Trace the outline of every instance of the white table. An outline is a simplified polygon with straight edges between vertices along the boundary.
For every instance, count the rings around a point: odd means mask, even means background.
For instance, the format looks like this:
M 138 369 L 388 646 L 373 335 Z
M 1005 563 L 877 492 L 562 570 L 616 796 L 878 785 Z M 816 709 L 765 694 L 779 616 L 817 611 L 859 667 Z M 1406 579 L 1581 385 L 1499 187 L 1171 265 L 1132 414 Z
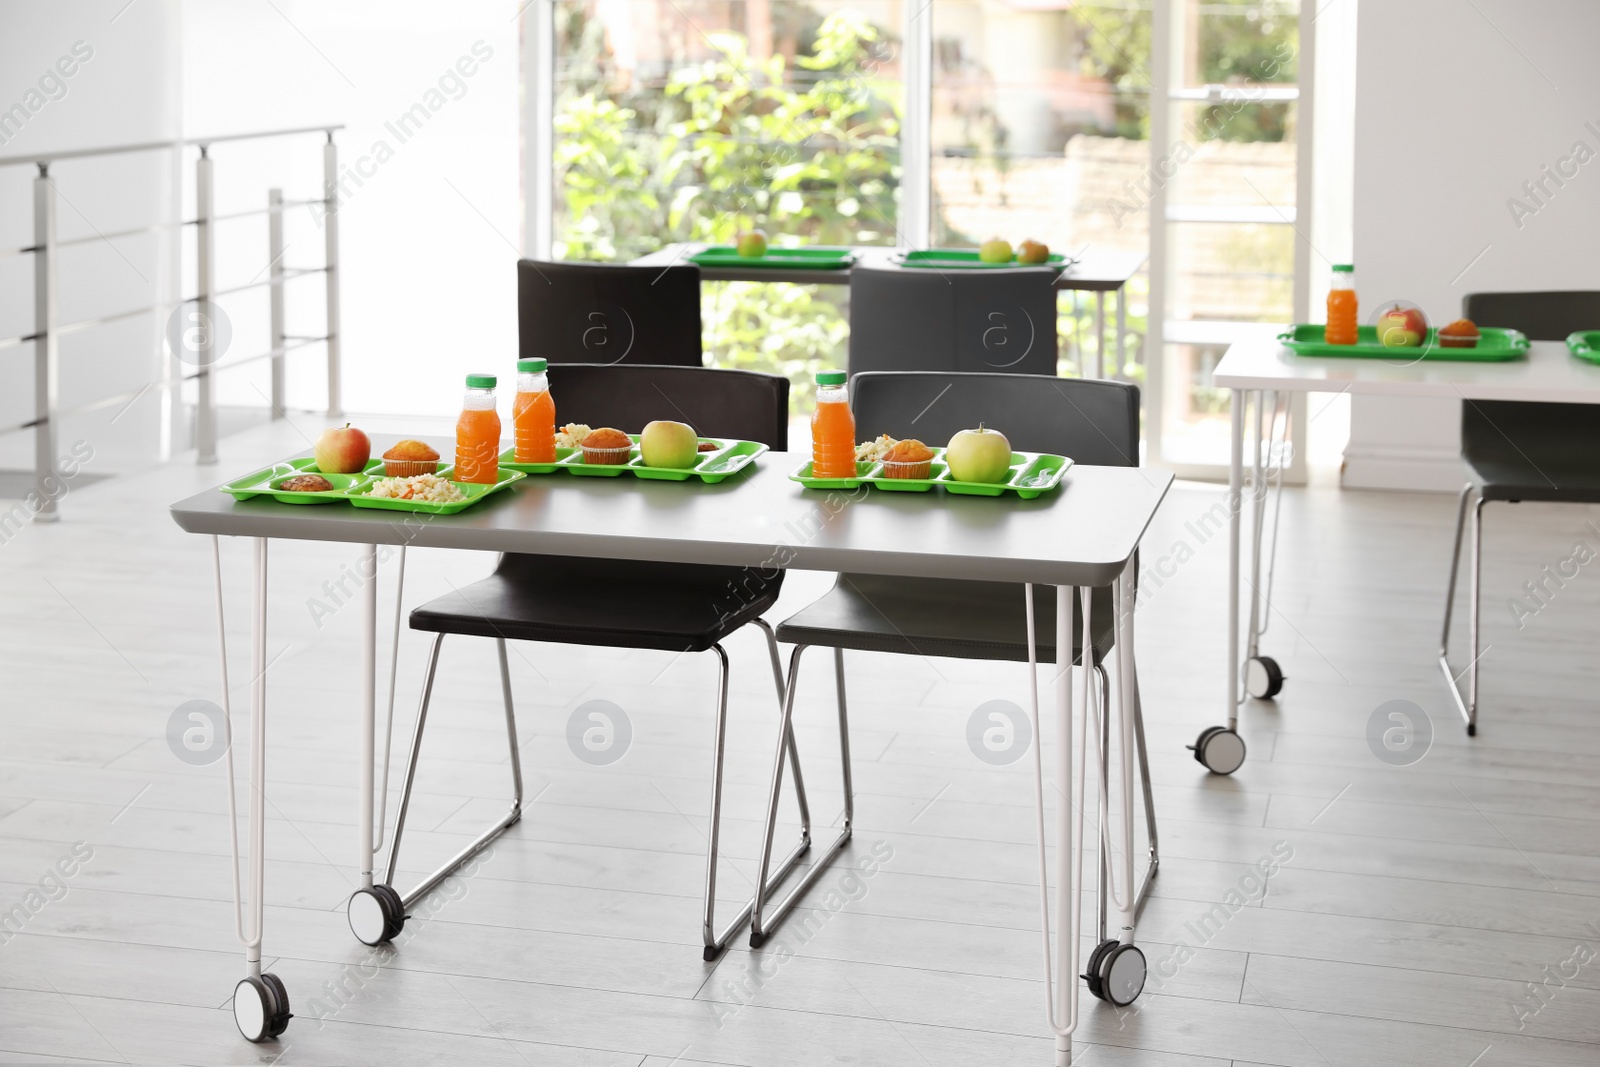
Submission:
M 1552 403 L 1600 403 L 1600 366 L 1573 357 L 1562 341 L 1534 341 L 1526 358 L 1502 363 L 1428 360 L 1301 357 L 1274 340 L 1262 339 L 1231 345 L 1213 374 L 1214 385 L 1232 390 L 1230 478 L 1227 505 L 1230 524 L 1226 692 L 1227 727 L 1208 727 L 1197 743 L 1197 754 L 1207 766 L 1226 774 L 1243 762 L 1244 746 L 1237 736 L 1237 713 L 1246 693 L 1257 696 L 1282 684 L 1275 662 L 1259 654 L 1262 596 L 1260 544 L 1265 515 L 1267 458 L 1262 451 L 1264 416 L 1269 393 L 1275 414 L 1289 394 L 1318 392 L 1405 397 Z M 1253 409 L 1255 450 L 1252 460 L 1253 547 L 1250 583 L 1253 591 L 1245 659 L 1241 662 L 1239 646 L 1241 524 L 1246 405 Z M 1441 641 L 1440 664 L 1469 729 L 1475 721 L 1476 657 L 1470 665 L 1469 697 L 1464 700 L 1446 659 L 1449 605 L 1447 600 L 1445 634 Z M 1207 746 L 1215 746 L 1216 767 L 1206 757 Z M 1453 562 L 1450 595 L 1453 599 L 1456 566 Z M 1477 621 L 1471 620 L 1475 646 Z
M 1079 595 L 1083 633 L 1092 633 L 1090 588 L 1111 586 L 1116 624 L 1114 663 L 1118 681 L 1102 729 L 1119 728 L 1121 806 L 1115 939 L 1133 947 L 1138 898 L 1133 861 L 1133 556 L 1173 477 L 1139 468 L 1074 466 L 1057 490 L 1031 501 L 860 490 L 848 494 L 805 491 L 786 476 L 809 455 L 772 452 L 750 469 L 717 485 L 554 475 L 535 476 L 456 516 L 428 517 L 334 505 L 309 508 L 262 498 L 239 502 L 214 489 L 172 505 L 173 520 L 190 533 L 250 537 L 254 542 L 250 800 L 250 877 L 252 913 L 248 936 L 238 892 L 238 846 L 234 846 L 237 925 L 245 949 L 246 976 L 235 989 L 234 1008 L 242 1033 L 257 1034 L 264 1016 L 286 1021 L 287 997 L 276 977 L 261 971 L 264 867 L 267 546 L 271 537 L 363 544 L 363 651 L 355 666 L 361 690 L 357 846 L 358 896 L 374 886 L 375 758 L 377 670 L 377 545 L 384 544 L 770 568 L 774 566 L 914 577 L 947 577 L 1056 585 L 1057 654 L 1072 659 L 1072 596 Z M 1057 1041 L 1057 1065 L 1071 1064 L 1071 1035 L 1076 1026 L 1084 825 L 1084 785 L 1092 667 L 1086 654 L 1084 666 L 1061 671 L 1056 686 L 1056 796 L 1076 801 L 1057 807 L 1055 952 L 1060 961 L 1047 1013 Z M 1047 984 L 1052 979 L 1043 770 L 1037 741 L 1034 750 L 1040 887 Z M 1040 734 L 1036 664 L 1029 663 L 1033 737 Z M 1030 653 L 1036 646 L 1030 584 L 1017 609 L 1026 613 Z M 220 629 L 222 582 L 217 553 L 217 591 Z M 1073 690 L 1081 709 L 1074 741 Z M 394 442 L 374 440 L 377 454 Z

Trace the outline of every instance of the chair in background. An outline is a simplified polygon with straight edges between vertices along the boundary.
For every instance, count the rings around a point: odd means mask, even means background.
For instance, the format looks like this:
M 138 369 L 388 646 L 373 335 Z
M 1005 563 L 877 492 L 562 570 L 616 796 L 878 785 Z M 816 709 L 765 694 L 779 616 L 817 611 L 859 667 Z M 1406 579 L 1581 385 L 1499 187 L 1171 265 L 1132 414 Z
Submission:
M 809 646 L 833 648 L 838 721 L 846 787 L 842 833 L 781 902 L 757 904 L 752 919 L 751 947 L 759 947 L 852 836 L 853 807 L 843 650 L 1028 662 L 1023 585 L 954 579 L 901 578 L 843 573 L 829 593 L 778 625 L 778 640 L 795 645 L 787 677 L 784 729 L 790 731 L 800 659 Z M 1005 373 L 865 372 L 852 381 L 854 414 L 861 436 L 915 437 L 942 444 L 949 434 L 984 421 L 1003 429 L 1015 449 L 1063 454 L 1087 465 L 1138 466 L 1139 410 L 1138 389 L 1126 383 Z M 1142 952 L 1106 936 L 1105 892 L 1101 891 L 1101 943 L 1089 958 L 1089 988 L 1095 995 L 1121 1005 L 1131 1002 L 1143 985 Z M 1150 869 L 1137 895 L 1141 906 L 1158 868 L 1157 836 L 1141 710 L 1136 688 L 1131 699 L 1149 842 Z M 1112 648 L 1114 629 L 1111 588 L 1092 590 L 1093 664 L 1101 679 L 1102 708 L 1109 706 L 1109 681 L 1102 662 Z M 1055 662 L 1055 588 L 1041 587 L 1034 591 L 1038 661 Z M 764 870 L 771 855 L 783 768 L 774 767 L 761 856 Z M 1083 625 L 1075 598 L 1073 663 L 1083 663 Z M 1101 734 L 1101 761 L 1108 759 L 1109 733 Z M 1137 975 L 1137 990 L 1124 982 L 1129 973 Z
M 850 273 L 850 375 L 873 371 L 1005 372 L 1055 376 L 1057 369 L 1057 295 L 1054 285 L 1058 271 L 1034 267 L 985 270 L 945 270 L 857 265 Z
M 506 553 L 491 576 L 413 609 L 410 627 L 436 634 L 429 656 L 384 881 L 353 896 L 350 909 L 351 927 L 362 942 L 376 944 L 391 940 L 402 930 L 406 909 L 521 818 L 522 783 L 506 642 L 516 640 L 683 652 L 715 651 L 719 667 L 711 772 L 712 790 L 702 928 L 705 960 L 714 960 L 751 912 L 750 903 L 720 932 L 714 924 L 727 713 L 729 659 L 720 642 L 750 622 L 764 630 L 780 706 L 785 688 L 773 631 L 760 615 L 776 601 L 785 575 L 781 567 L 753 568 Z M 497 645 L 514 795 L 510 812 L 403 898 L 393 887 L 443 640 L 449 634 L 492 638 Z M 608 421 L 630 423 L 692 404 L 690 419 L 702 435 L 758 440 L 781 450 L 786 444 L 788 381 L 778 376 L 700 368 L 634 366 L 552 368 L 552 388 L 559 404 L 580 412 L 601 411 Z M 792 734 L 782 741 L 795 775 L 802 826 L 801 840 L 767 885 L 768 894 L 810 847 L 810 817 Z M 599 407 L 611 398 L 630 398 L 621 406 Z
M 1588 404 L 1463 400 L 1460 449 L 1469 479 L 1461 491 L 1439 657 L 1440 666 L 1470 735 L 1475 735 L 1477 722 L 1482 511 L 1488 501 L 1600 504 L 1600 406 Z M 1600 328 L 1600 292 L 1592 291 L 1470 293 L 1463 300 L 1463 314 L 1479 325 L 1516 328 L 1533 340 L 1559 341 L 1576 331 Z M 1464 698 L 1448 658 L 1449 634 L 1468 507 L 1472 516 L 1469 632 L 1472 658 L 1467 667 L 1468 691 Z
M 525 260 L 518 261 L 519 358 L 544 358 L 550 363 L 641 364 L 701 367 L 700 269 L 690 263 L 662 268 L 599 263 Z

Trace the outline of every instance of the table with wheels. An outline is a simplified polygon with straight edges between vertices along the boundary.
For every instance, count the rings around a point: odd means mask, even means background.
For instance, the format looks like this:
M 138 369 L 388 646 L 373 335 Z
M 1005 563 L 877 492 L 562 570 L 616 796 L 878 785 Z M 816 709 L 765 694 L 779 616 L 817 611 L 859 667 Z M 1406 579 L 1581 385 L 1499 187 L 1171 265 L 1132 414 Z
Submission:
M 807 456 L 770 452 L 754 467 L 719 484 L 535 476 L 457 515 L 426 518 L 336 505 L 302 508 L 262 498 L 238 502 L 213 489 L 172 505 L 172 517 L 185 532 L 212 536 L 221 630 L 221 536 L 252 538 L 254 567 L 249 792 L 249 882 L 252 922 L 246 931 L 238 892 L 239 852 L 234 830 L 235 898 L 247 974 L 236 986 L 233 1009 L 241 1032 L 254 1042 L 276 1038 L 289 1022 L 289 995 L 277 977 L 262 971 L 266 718 L 266 623 L 268 545 L 273 538 L 363 545 L 363 648 L 355 663 L 360 729 L 356 862 L 360 884 L 349 905 L 353 932 L 393 921 L 381 898 L 394 891 L 375 879 L 375 814 L 385 801 L 377 788 L 377 545 L 391 545 L 756 567 L 783 567 L 914 577 L 951 577 L 1020 584 L 1017 610 L 1026 614 L 1030 649 L 1034 647 L 1032 584 L 1055 586 L 1058 649 L 1072 655 L 1072 597 L 1078 596 L 1087 633 L 1092 587 L 1112 587 L 1116 630 L 1114 695 L 1098 710 L 1089 664 L 1061 672 L 1055 686 L 1055 795 L 1077 801 L 1058 812 L 1055 840 L 1058 895 L 1053 909 L 1048 896 L 1044 769 L 1037 742 L 1034 755 L 1041 904 L 1050 1022 L 1057 1039 L 1057 1064 L 1071 1064 L 1071 1035 L 1076 1026 L 1085 816 L 1083 804 L 1089 721 L 1095 717 L 1102 739 L 1118 731 L 1120 756 L 1100 778 L 1098 804 L 1105 808 L 1113 776 L 1120 791 L 1122 819 L 1101 818 L 1099 837 L 1119 855 L 1102 876 L 1111 879 L 1111 932 L 1093 954 L 1092 992 L 1115 1003 L 1129 1003 L 1143 989 L 1143 958 L 1134 941 L 1141 892 L 1135 889 L 1133 813 L 1134 702 L 1123 697 L 1133 689 L 1133 565 L 1139 542 L 1172 481 L 1170 474 L 1139 468 L 1075 466 L 1056 490 L 1034 500 L 926 494 L 806 491 L 786 477 Z M 1037 664 L 1030 664 L 1034 738 L 1040 738 Z M 674 522 L 661 523 L 663 508 L 671 508 Z M 1051 965 L 1052 953 L 1060 960 L 1059 981 Z M 812 531 L 797 542 L 788 531 Z
M 1500 363 L 1407 358 L 1402 349 L 1389 359 L 1297 356 L 1275 339 L 1258 339 L 1231 345 L 1213 373 L 1214 385 L 1231 391 L 1231 437 L 1228 509 L 1229 521 L 1228 637 L 1225 691 L 1226 724 L 1205 728 L 1192 747 L 1198 760 L 1214 773 L 1231 774 L 1243 764 L 1247 750 L 1237 731 L 1239 709 L 1246 698 L 1272 699 L 1287 682 L 1276 660 L 1260 651 L 1261 638 L 1266 629 L 1277 534 L 1276 517 L 1266 535 L 1269 489 L 1282 481 L 1271 476 L 1274 453 L 1281 457 L 1283 445 L 1277 427 L 1287 433 L 1288 398 L 1295 392 L 1549 403 L 1600 403 L 1600 366 L 1574 358 L 1562 341 L 1533 341 L 1526 358 Z M 1240 655 L 1241 529 L 1243 523 L 1246 422 L 1251 423 L 1250 484 L 1251 557 L 1248 583 L 1251 594 L 1242 660 Z M 1471 662 L 1468 695 L 1464 698 L 1447 660 L 1449 607 L 1438 660 L 1458 709 L 1472 734 L 1476 699 L 1476 661 Z M 1451 567 L 1451 592 L 1453 596 L 1460 539 Z
M 1117 292 L 1115 335 L 1116 364 L 1112 369 L 1114 376 L 1124 364 L 1126 337 L 1126 285 L 1143 267 L 1149 256 L 1144 252 L 1128 252 L 1090 247 L 1077 254 L 1077 259 L 1057 276 L 1056 290 L 1095 293 L 1096 306 L 1094 363 L 1088 377 L 1105 377 L 1104 353 L 1105 321 L 1105 297 L 1108 292 Z M 849 284 L 851 268 L 793 269 L 752 266 L 746 267 L 701 267 L 703 281 L 745 281 L 808 284 Z M 664 267 L 689 262 L 689 258 L 708 246 L 700 242 L 675 243 L 632 261 L 633 265 Z M 878 267 L 892 265 L 894 255 L 906 249 L 878 246 L 855 246 L 856 262 Z

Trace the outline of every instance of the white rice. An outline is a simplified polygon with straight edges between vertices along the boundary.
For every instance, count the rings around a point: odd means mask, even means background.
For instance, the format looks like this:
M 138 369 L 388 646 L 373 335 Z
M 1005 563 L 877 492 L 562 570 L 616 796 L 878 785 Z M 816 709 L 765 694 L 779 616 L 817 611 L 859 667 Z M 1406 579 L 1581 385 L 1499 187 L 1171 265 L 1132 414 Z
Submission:
M 407 478 L 383 478 L 375 481 L 369 495 L 374 498 L 409 500 L 430 503 L 452 503 L 466 500 L 466 495 L 455 484 L 434 474 L 424 474 Z

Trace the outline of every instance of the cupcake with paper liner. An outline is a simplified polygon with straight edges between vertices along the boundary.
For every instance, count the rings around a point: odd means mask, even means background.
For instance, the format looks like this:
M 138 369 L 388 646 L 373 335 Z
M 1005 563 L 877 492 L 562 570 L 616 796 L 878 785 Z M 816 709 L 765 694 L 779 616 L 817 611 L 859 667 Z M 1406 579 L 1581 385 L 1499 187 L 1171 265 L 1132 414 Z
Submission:
M 633 445 L 632 440 L 623 432 L 613 428 L 603 427 L 592 430 L 582 438 L 581 446 L 583 451 L 585 463 L 601 465 L 623 465 L 628 462 Z
M 412 477 L 424 474 L 434 474 L 438 471 L 440 455 L 435 449 L 418 440 L 408 439 L 399 442 L 382 455 L 387 477 Z
M 883 454 L 882 463 L 884 477 L 899 479 L 925 479 L 929 477 L 934 451 L 917 439 L 905 439 L 897 442 Z

